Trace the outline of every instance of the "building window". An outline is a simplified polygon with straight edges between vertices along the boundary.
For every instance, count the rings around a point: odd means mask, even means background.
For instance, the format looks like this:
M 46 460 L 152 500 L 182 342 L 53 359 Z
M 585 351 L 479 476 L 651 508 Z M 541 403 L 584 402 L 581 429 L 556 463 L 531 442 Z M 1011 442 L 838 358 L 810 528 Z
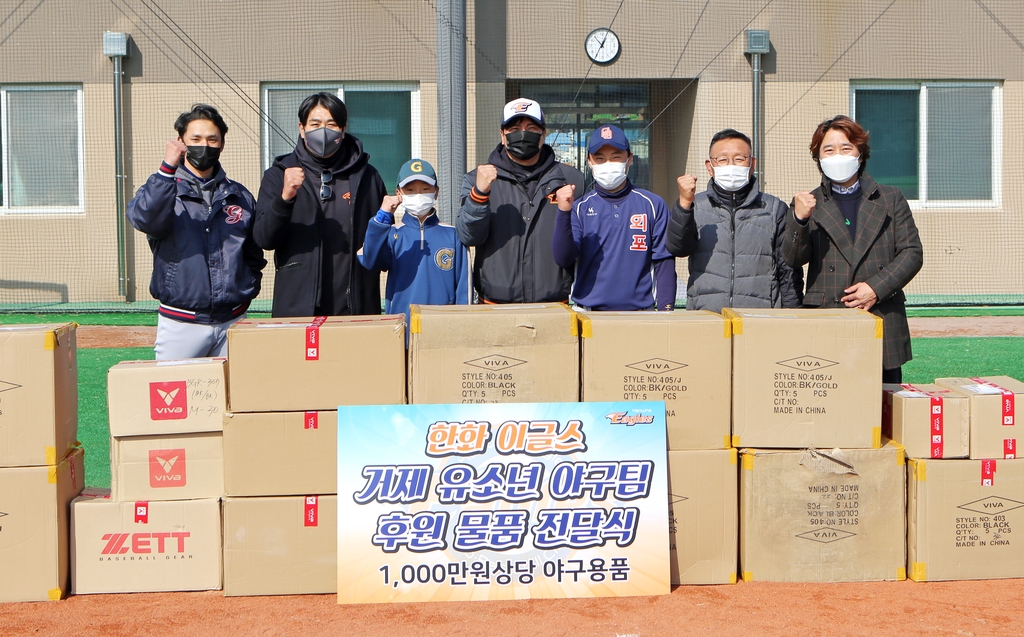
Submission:
M 900 187 L 909 201 L 919 207 L 997 207 L 1000 201 L 1001 109 L 1001 85 L 994 82 L 915 82 L 911 83 L 855 83 L 851 85 L 851 110 L 854 117 L 870 134 L 871 156 L 868 164 L 869 172 L 878 183 Z
M 0 194 L 0 213 L 9 214 L 39 213 L 84 214 L 83 143 L 83 119 L 82 90 L 80 86 L 30 86 L 0 85 Z
M 326 91 L 336 93 L 348 109 L 348 132 L 360 140 L 364 149 L 370 156 L 370 162 L 380 173 L 389 192 L 393 192 L 397 186 L 397 173 L 404 162 L 420 155 L 420 120 L 419 87 L 414 84 L 329 83 L 319 84 L 295 84 L 265 83 L 262 87 L 262 105 L 273 125 L 265 120 L 263 124 L 263 167 L 270 168 L 275 157 L 292 152 L 299 139 L 297 113 L 302 101 L 312 93 Z

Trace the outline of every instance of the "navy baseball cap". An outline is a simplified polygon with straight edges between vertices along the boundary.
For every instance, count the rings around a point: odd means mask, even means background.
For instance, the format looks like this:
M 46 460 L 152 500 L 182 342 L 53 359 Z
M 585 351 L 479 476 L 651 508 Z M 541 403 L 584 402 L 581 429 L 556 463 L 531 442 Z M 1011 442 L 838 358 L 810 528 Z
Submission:
M 427 161 L 420 159 L 412 159 L 403 164 L 398 175 L 398 186 L 403 187 L 413 181 L 419 180 L 424 182 L 431 186 L 436 185 L 436 175 L 434 169 Z
M 588 143 L 588 153 L 592 154 L 596 152 L 604 146 L 611 146 L 620 150 L 630 151 L 630 144 L 624 132 L 619 127 L 609 124 L 605 124 L 600 126 L 591 133 Z

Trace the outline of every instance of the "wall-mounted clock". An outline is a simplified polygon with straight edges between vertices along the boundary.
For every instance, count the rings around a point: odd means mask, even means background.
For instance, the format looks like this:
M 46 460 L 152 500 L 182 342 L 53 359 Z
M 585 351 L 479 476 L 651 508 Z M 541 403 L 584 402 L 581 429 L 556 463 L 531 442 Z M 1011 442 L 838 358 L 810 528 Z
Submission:
M 609 65 L 615 62 L 618 58 L 621 52 L 621 44 L 619 39 L 616 34 L 609 29 L 605 28 L 598 28 L 588 34 L 585 41 L 585 47 L 587 55 L 593 63 L 600 65 Z

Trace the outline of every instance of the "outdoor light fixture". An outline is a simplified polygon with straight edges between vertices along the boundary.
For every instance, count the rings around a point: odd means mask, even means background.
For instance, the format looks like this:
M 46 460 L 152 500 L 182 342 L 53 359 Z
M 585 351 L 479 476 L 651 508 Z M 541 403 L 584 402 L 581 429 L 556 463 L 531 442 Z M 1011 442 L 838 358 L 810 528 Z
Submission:
M 122 32 L 103 32 L 103 54 L 111 59 L 113 63 L 114 117 L 114 141 L 118 251 L 118 270 L 119 280 L 118 285 L 119 295 L 128 300 L 130 290 L 129 285 L 126 230 L 125 225 L 125 186 L 126 178 L 124 168 L 123 146 L 122 101 L 122 60 L 129 56 L 128 47 L 129 35 Z
M 770 35 L 768 30 L 747 29 L 746 48 L 745 53 L 750 54 L 752 63 L 753 76 L 752 133 L 752 154 L 757 158 L 755 174 L 763 190 L 765 186 L 763 178 L 762 143 L 763 136 L 761 130 L 763 124 L 761 100 L 761 56 L 770 52 Z

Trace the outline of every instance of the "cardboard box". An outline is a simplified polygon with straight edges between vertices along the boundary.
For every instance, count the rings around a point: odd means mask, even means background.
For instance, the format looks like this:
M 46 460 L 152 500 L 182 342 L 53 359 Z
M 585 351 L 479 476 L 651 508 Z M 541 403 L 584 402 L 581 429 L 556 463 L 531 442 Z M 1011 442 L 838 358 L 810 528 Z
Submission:
M 337 593 L 337 497 L 333 495 L 321 496 L 233 498 L 223 498 L 224 549 L 224 595 L 231 596 Z
M 906 561 L 906 472 L 903 446 L 891 441 L 880 449 L 786 450 L 741 450 L 742 466 L 740 485 L 740 566 L 744 581 L 844 582 L 905 579 Z
M 878 398 L 882 371 L 882 320 L 866 311 L 853 309 L 727 310 L 722 313 L 733 321 L 733 443 L 737 446 L 777 448 L 878 448 L 881 444 L 881 404 Z
M 316 412 L 228 413 L 224 419 L 224 476 L 225 494 L 232 496 L 252 496 L 334 494 L 337 490 L 337 411 L 323 411 Z
M 85 479 L 82 448 L 76 448 L 56 465 L 51 466 L 0 468 L 0 577 L 0 602 L 60 600 L 69 589 L 69 507 L 72 500 L 83 490 Z
M 245 319 L 232 325 L 228 332 L 228 405 L 231 412 L 334 410 L 340 405 L 385 404 L 403 404 L 405 400 L 405 317 L 400 315 L 299 318 Z
M 75 323 L 59 324 L 0 326 L 0 467 L 55 465 L 76 445 L 78 415 L 78 379 Z
M 579 347 L 575 314 L 564 305 L 555 303 L 531 304 L 434 306 L 411 305 L 409 361 L 409 400 L 413 404 L 456 403 L 576 402 L 579 398 Z
M 966 396 L 935 384 L 901 385 L 883 384 L 883 435 L 904 445 L 908 457 L 939 458 L 965 458 L 969 456 L 970 442 L 970 417 L 969 400 Z
M 737 579 L 738 531 L 738 470 L 736 449 L 719 450 L 668 451 L 671 584 L 716 584 L 735 583 Z
M 128 361 L 119 363 L 108 370 L 108 402 L 110 435 L 114 437 L 175 434 L 221 430 L 226 406 L 227 387 L 225 377 L 225 358 L 199 358 L 179 361 Z
M 1024 539 L 1020 538 L 1024 530 L 1024 459 L 1004 460 L 934 460 L 911 459 L 908 464 L 908 551 L 909 575 L 914 581 L 1024 578 Z
M 705 311 L 677 312 L 592 312 L 579 314 L 582 352 L 582 401 L 661 400 L 665 402 L 669 450 L 702 449 L 726 449 L 731 447 L 730 411 L 731 381 L 731 323 L 718 314 Z
M 971 430 L 970 459 L 1015 459 L 1018 442 L 1024 436 L 1020 433 L 1022 429 L 1017 423 L 1015 412 L 1016 397 L 1024 398 L 1024 383 L 1007 376 L 969 378 L 937 378 L 934 384 L 951 389 L 970 397 Z
M 72 570 L 72 590 L 75 594 L 213 590 L 221 589 L 221 533 L 220 504 L 218 499 L 171 501 L 114 502 L 106 489 L 88 489 L 72 502 L 71 516 L 72 532 L 71 554 Z
M 113 499 L 119 502 L 128 501 L 179 500 L 209 498 L 217 498 L 223 495 L 223 455 L 222 432 L 205 432 L 172 436 L 134 436 L 122 438 L 111 438 L 111 487 Z

